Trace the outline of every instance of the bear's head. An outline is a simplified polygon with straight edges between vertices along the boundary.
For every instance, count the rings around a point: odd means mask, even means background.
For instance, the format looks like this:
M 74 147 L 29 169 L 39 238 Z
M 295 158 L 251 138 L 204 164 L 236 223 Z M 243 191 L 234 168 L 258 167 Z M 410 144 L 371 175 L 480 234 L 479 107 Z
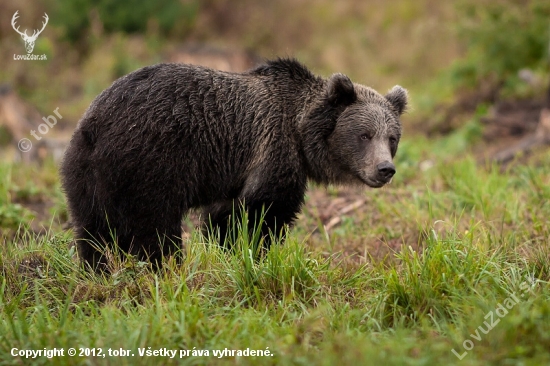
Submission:
M 335 74 L 327 80 L 322 97 L 304 118 L 302 132 L 303 145 L 311 176 L 315 180 L 325 183 L 362 183 L 375 188 L 380 187 L 391 181 L 396 171 L 393 162 L 401 135 L 400 115 L 405 111 L 407 103 L 407 91 L 399 86 L 395 86 L 384 97 L 372 89 L 359 84 L 355 84 L 344 74 Z

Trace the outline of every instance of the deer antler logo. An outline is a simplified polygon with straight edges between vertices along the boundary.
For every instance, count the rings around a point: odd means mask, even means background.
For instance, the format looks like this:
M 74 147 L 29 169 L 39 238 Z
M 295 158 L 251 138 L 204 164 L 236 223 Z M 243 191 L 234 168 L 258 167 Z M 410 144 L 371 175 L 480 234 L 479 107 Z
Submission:
M 19 16 L 18 15 L 18 11 L 16 11 L 12 18 L 11 24 L 14 30 L 21 35 L 22 39 L 24 40 L 25 46 L 27 53 L 32 53 L 35 45 L 35 42 L 38 36 L 44 29 L 47 24 L 49 19 L 46 13 L 43 16 L 45 20 L 43 23 L 42 29 L 38 31 L 34 30 L 31 36 L 27 35 L 27 29 L 23 32 L 19 31 L 19 25 L 16 29 L 16 20 Z

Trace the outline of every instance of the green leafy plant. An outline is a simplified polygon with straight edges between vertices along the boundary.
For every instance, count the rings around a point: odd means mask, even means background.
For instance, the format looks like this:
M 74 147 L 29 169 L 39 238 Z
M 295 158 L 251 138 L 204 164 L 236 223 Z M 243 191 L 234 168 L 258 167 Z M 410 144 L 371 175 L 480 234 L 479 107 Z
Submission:
M 31 213 L 19 204 L 12 202 L 12 195 L 14 187 L 11 179 L 12 175 L 10 164 L 0 163 L 0 232 L 4 229 L 16 229 L 21 225 L 26 226 L 28 222 L 32 217 Z
M 103 30 L 108 33 L 118 32 L 129 33 L 144 33 L 153 21 L 157 28 L 163 35 L 176 34 L 180 36 L 192 28 L 198 9 L 198 1 L 194 0 L 189 1 L 165 0 L 146 2 L 135 0 L 125 0 L 121 1 L 111 0 L 102 0 L 98 1 L 88 0 L 57 0 L 56 5 L 56 15 L 53 21 L 62 28 L 65 38 L 73 44 L 83 41 L 90 28 L 92 14 L 97 14 Z
M 519 0 L 481 1 L 460 0 L 457 4 L 457 27 L 458 33 L 464 44 L 466 51 L 465 57 L 455 62 L 451 70 L 452 79 L 457 87 L 463 87 L 474 88 L 483 83 L 489 83 L 497 87 L 502 86 L 514 87 L 517 83 L 517 72 L 524 68 L 529 68 L 534 70 L 547 69 L 550 61 L 550 2 L 542 0 L 531 0 L 527 1 Z

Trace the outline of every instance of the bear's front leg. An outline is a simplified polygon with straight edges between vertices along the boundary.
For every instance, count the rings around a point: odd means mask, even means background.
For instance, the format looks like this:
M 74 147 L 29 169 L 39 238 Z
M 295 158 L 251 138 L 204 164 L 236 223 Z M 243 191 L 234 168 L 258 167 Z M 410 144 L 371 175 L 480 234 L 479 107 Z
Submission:
M 297 211 L 291 209 L 290 205 L 273 202 L 258 202 L 251 204 L 244 203 L 244 207 L 246 211 L 248 234 L 251 239 L 258 229 L 263 240 L 263 249 L 267 251 L 270 247 L 272 243 L 272 237 L 279 238 L 285 225 L 291 225 L 295 219 Z M 227 203 L 210 205 L 204 211 L 205 221 L 203 231 L 204 236 L 212 235 L 219 239 L 220 246 L 229 250 L 237 238 L 238 228 L 243 226 L 243 202 L 235 200 Z
M 282 201 L 263 201 L 259 200 L 246 205 L 248 217 L 248 226 L 252 236 L 253 229 L 260 230 L 260 238 L 263 238 L 263 249 L 266 253 L 271 246 L 274 239 L 284 241 L 283 233 L 284 227 L 290 227 L 296 219 L 301 207 L 302 202 Z
M 260 230 L 260 238 L 263 238 L 263 249 L 267 251 L 272 243 L 272 237 L 279 238 L 285 226 L 292 225 L 302 207 L 304 190 L 299 186 L 286 190 L 287 195 L 282 195 L 280 199 L 273 200 L 271 195 L 263 195 L 258 192 L 252 192 L 248 195 L 237 200 L 218 203 L 206 207 L 203 213 L 205 221 L 204 235 L 212 234 L 219 238 L 220 246 L 229 249 L 236 239 L 238 226 L 242 227 L 242 208 L 246 210 L 248 220 L 247 225 L 250 238 L 256 230 Z
M 234 242 L 234 231 L 229 232 L 229 230 L 234 213 L 239 213 L 240 209 L 238 203 L 234 203 L 233 201 L 226 201 L 213 204 L 208 206 L 203 209 L 203 216 L 204 220 L 203 227 L 203 235 L 206 237 L 211 237 L 218 238 L 220 246 L 225 249 L 230 249 L 230 242 Z M 230 236 L 228 239 L 228 232 Z

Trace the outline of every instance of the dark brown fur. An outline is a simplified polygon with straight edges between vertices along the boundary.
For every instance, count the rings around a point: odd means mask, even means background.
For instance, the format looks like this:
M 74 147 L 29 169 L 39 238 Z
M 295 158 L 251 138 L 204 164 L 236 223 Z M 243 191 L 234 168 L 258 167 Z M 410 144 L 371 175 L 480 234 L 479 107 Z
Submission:
M 308 178 L 321 183 L 365 183 L 373 187 L 383 186 L 395 172 L 392 162 L 401 133 L 399 117 L 406 105 L 406 91 L 397 86 L 385 97 L 371 89 L 351 82 L 346 76 L 337 73 L 328 79 L 318 78 L 297 61 L 280 59 L 244 73 L 230 73 L 184 64 L 161 64 L 142 68 L 117 80 L 94 100 L 77 126 L 60 171 L 78 241 L 78 251 L 82 260 L 94 267 L 102 260 L 102 253 L 95 250 L 88 240 L 92 239 L 112 245 L 114 235 L 120 249 L 156 261 L 180 248 L 181 218 L 192 208 L 202 207 L 214 226 L 220 229 L 222 243 L 228 230 L 228 218 L 234 209 L 234 202 L 244 202 L 252 223 L 264 207 L 267 211 L 261 233 L 276 232 L 286 224 L 292 224 L 301 208 Z

